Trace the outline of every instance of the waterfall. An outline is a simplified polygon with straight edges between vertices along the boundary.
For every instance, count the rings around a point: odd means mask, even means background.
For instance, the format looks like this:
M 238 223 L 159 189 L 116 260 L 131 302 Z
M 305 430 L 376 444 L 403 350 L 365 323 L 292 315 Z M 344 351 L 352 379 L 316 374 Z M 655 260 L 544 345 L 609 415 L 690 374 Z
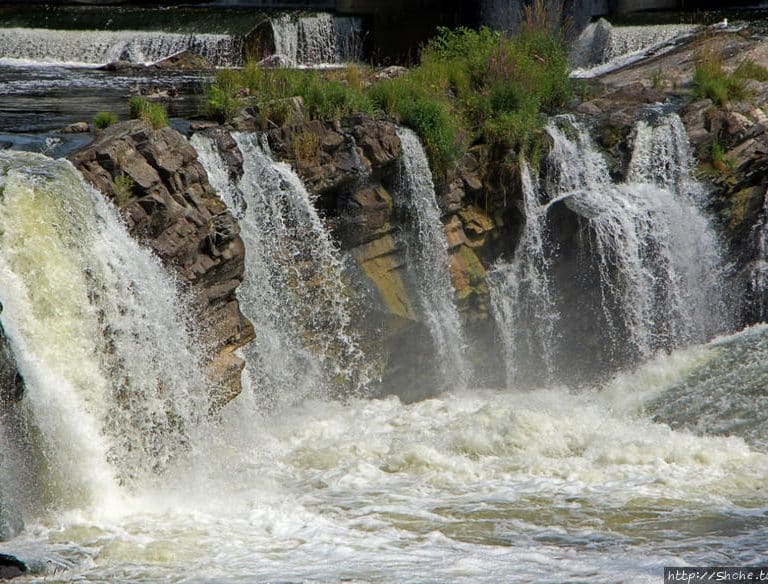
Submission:
M 318 398 L 362 392 L 367 384 L 366 369 L 362 354 L 349 330 L 350 309 L 344 286 L 339 253 L 300 179 L 288 165 L 274 161 L 257 134 L 235 133 L 234 137 L 243 156 L 243 176 L 234 185 L 228 174 L 226 165 L 212 140 L 198 133 L 192 139 L 211 182 L 231 210 L 239 219 L 247 257 L 244 281 L 237 292 L 242 311 L 255 324 L 256 340 L 244 349 L 251 383 L 267 409 L 295 403 L 307 397 Z
M 534 335 L 543 355 L 556 353 L 558 360 L 590 335 L 585 326 L 606 341 L 606 360 L 619 363 L 628 359 L 646 358 L 657 351 L 703 340 L 728 327 L 721 289 L 722 272 L 718 241 L 696 205 L 701 189 L 689 175 L 690 157 L 682 124 L 676 115 L 665 116 L 655 125 L 640 121 L 635 130 L 634 150 L 625 184 L 613 183 L 604 160 L 585 129 L 569 119 L 549 124 L 548 131 L 554 143 L 547 162 L 546 202 L 541 202 L 529 220 L 514 260 L 497 265 L 492 283 L 493 306 L 508 356 L 520 352 L 520 337 Z M 520 323 L 515 316 L 521 314 L 547 282 L 536 268 L 547 270 L 560 318 L 579 323 L 570 340 L 554 337 L 549 329 L 529 317 Z M 556 231 L 547 232 L 538 213 L 547 213 L 551 222 L 556 211 L 562 213 L 564 207 L 577 218 L 575 241 L 558 241 Z M 568 259 L 579 267 L 575 274 L 553 265 L 558 254 L 569 254 Z M 524 269 L 535 275 L 540 288 L 525 289 L 519 282 Z M 535 238 L 543 231 L 550 260 L 544 262 Z M 511 364 L 507 370 L 531 366 L 530 360 Z M 557 317 L 541 308 L 535 313 L 548 319 Z M 591 306 L 584 298 L 597 295 Z M 518 306 L 513 310 L 503 308 L 511 302 Z M 592 311 L 587 323 L 582 314 Z M 584 287 L 581 297 L 574 291 Z
M 517 379 L 521 372 L 518 364 L 538 362 L 536 369 L 546 378 L 552 377 L 555 363 L 554 349 L 558 316 L 553 297 L 550 272 L 551 262 L 545 246 L 547 241 L 547 214 L 548 204 L 544 202 L 538 185 L 534 183 L 527 163 L 523 162 L 521 166 L 521 181 L 525 220 L 525 226 L 511 262 L 498 264 L 487 276 L 491 295 L 491 308 L 496 321 L 504 324 L 499 330 L 503 343 L 507 381 Z
M 575 72 L 576 77 L 588 75 L 591 68 L 612 63 L 619 63 L 642 57 L 649 49 L 655 54 L 665 47 L 672 47 L 679 41 L 699 29 L 697 25 L 674 24 L 645 26 L 613 26 L 603 18 L 587 25 L 574 43 L 570 56 L 571 66 L 582 69 Z M 601 71 L 605 68 L 596 68 L 595 71 Z
M 401 180 L 398 205 L 405 207 L 405 212 L 410 222 L 409 231 L 410 237 L 406 237 L 407 255 L 416 287 L 421 310 L 433 340 L 436 357 L 439 361 L 444 383 L 450 387 L 462 388 L 467 386 L 471 372 L 465 356 L 465 343 L 460 319 L 454 300 L 455 293 L 450 274 L 447 244 L 428 161 L 424 150 L 416 134 L 406 128 L 398 128 L 398 135 L 402 143 L 403 153 L 400 172 Z
M 768 322 L 768 197 L 765 197 L 760 220 L 753 228 L 752 237 L 754 244 L 755 256 L 753 261 L 749 267 L 747 287 L 752 306 L 754 320 L 761 322 Z
M 336 17 L 327 13 L 308 16 L 285 16 L 271 21 L 276 55 L 283 57 L 290 63 L 301 66 L 311 65 L 334 64 L 360 60 L 362 48 L 362 25 L 359 19 L 351 17 Z
M 149 64 L 183 51 L 188 50 L 207 58 L 216 66 L 236 66 L 242 63 L 242 40 L 233 36 L 221 34 L 188 34 L 146 31 L 76 31 L 21 28 L 0 28 L 0 58 L 51 64 L 100 65 L 119 60 L 140 64 Z
M 118 483 L 133 483 L 154 471 L 161 470 L 187 441 L 188 431 L 207 410 L 208 385 L 200 366 L 200 355 L 190 336 L 186 301 L 177 294 L 175 280 L 169 276 L 156 257 L 133 241 L 114 209 L 65 161 L 55 161 L 41 155 L 0 151 L 0 300 L 5 308 L 0 316 L 27 390 L 21 405 L 27 410 L 35 449 L 39 450 L 35 463 L 46 491 L 41 494 L 44 504 L 58 506 L 95 504 L 119 495 Z

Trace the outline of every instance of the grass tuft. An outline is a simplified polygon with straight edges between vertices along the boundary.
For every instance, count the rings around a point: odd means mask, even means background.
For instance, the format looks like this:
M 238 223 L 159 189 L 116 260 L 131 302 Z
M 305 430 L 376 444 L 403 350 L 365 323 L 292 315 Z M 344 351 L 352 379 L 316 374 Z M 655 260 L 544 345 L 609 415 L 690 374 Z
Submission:
M 162 104 L 151 102 L 139 96 L 133 96 L 129 102 L 129 112 L 131 119 L 140 119 L 155 129 L 159 129 L 168 125 L 168 114 L 166 109 Z
M 725 106 L 731 101 L 744 100 L 748 95 L 746 88 L 745 77 L 729 74 L 724 70 L 722 57 L 713 50 L 705 53 L 698 55 L 693 79 L 694 85 L 694 97 L 701 99 L 708 98 L 721 107 Z
M 118 116 L 112 112 L 101 111 L 96 114 L 93 119 L 93 126 L 98 129 L 104 129 L 118 122 Z

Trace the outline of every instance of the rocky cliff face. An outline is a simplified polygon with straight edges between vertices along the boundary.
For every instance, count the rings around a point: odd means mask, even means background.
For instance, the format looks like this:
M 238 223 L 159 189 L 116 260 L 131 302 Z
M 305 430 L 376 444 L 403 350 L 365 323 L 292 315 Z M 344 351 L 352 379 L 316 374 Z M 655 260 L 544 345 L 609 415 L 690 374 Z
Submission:
M 429 352 L 431 339 L 418 313 L 417 296 L 409 275 L 404 246 L 402 209 L 398 208 L 395 199 L 401 184 L 400 169 L 401 145 L 394 126 L 391 122 L 355 115 L 336 123 L 306 122 L 269 131 L 269 142 L 275 156 L 292 164 L 323 211 L 342 249 L 353 257 L 358 268 L 353 286 L 365 300 L 364 321 L 357 325 L 367 331 L 366 338 L 382 341 L 374 351 L 386 355 L 384 389 L 405 385 L 429 387 L 433 381 L 435 361 Z M 494 190 L 483 183 L 488 174 L 489 155 L 486 149 L 478 148 L 469 153 L 450 177 L 438 185 L 438 199 L 449 249 L 451 272 L 461 315 L 475 337 L 488 340 L 489 294 L 485 279 L 487 262 L 498 256 L 499 250 L 493 249 L 503 229 L 506 214 L 488 201 L 488 192 Z M 498 210 L 495 220 L 488 214 Z
M 253 327 L 241 314 L 234 291 L 242 280 L 244 265 L 244 248 L 236 221 L 210 186 L 205 171 L 197 160 L 197 154 L 182 135 L 170 128 L 152 129 L 143 122 L 138 120 L 113 126 L 102 132 L 90 146 L 72 155 L 71 160 L 88 181 L 113 201 L 125 218 L 130 233 L 153 249 L 162 260 L 178 274 L 180 283 L 191 294 L 200 340 L 208 350 L 207 372 L 216 389 L 214 403 L 223 404 L 240 392 L 240 374 L 245 363 L 233 351 L 253 338 Z

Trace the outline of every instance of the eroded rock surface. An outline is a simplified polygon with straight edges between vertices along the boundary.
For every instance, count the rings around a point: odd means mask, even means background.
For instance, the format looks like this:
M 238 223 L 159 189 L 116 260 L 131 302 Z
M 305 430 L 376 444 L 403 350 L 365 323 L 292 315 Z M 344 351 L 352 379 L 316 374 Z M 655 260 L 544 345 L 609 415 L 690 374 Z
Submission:
M 135 120 L 110 127 L 99 135 L 94 143 L 70 157 L 87 180 L 113 201 L 125 218 L 131 234 L 152 248 L 162 260 L 178 274 L 180 281 L 191 293 L 201 341 L 208 350 L 209 359 L 207 365 L 209 376 L 216 388 L 215 402 L 224 403 L 240 392 L 240 373 L 245 363 L 232 352 L 253 338 L 253 327 L 241 314 L 235 292 L 243 277 L 244 265 L 244 247 L 237 222 L 211 187 L 196 152 L 182 135 L 170 128 L 152 129 L 143 122 Z

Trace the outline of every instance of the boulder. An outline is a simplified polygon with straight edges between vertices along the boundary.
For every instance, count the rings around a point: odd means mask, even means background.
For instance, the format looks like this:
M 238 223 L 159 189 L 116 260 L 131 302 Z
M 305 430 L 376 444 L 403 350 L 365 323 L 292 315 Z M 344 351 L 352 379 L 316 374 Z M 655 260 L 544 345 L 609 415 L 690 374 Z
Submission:
M 214 403 L 224 403 L 240 392 L 240 372 L 245 363 L 232 352 L 254 338 L 253 326 L 241 314 L 235 292 L 244 275 L 244 247 L 237 222 L 211 187 L 195 150 L 180 133 L 170 128 L 153 129 L 139 119 L 112 126 L 103 131 L 91 145 L 71 155 L 70 159 L 87 180 L 114 202 L 124 217 L 130 233 L 155 251 L 167 266 L 177 273 L 181 282 L 191 293 L 202 342 L 208 349 L 208 370 L 215 388 Z
M 189 50 L 185 50 L 170 56 L 154 63 L 153 67 L 162 70 L 191 71 L 195 71 L 212 70 L 214 67 L 210 60 Z
M 60 131 L 65 134 L 82 133 L 88 133 L 90 130 L 90 125 L 86 122 L 76 122 L 65 127 Z
M 5 581 L 21 576 L 27 573 L 28 569 L 25 563 L 11 555 L 0 553 L 0 580 Z

